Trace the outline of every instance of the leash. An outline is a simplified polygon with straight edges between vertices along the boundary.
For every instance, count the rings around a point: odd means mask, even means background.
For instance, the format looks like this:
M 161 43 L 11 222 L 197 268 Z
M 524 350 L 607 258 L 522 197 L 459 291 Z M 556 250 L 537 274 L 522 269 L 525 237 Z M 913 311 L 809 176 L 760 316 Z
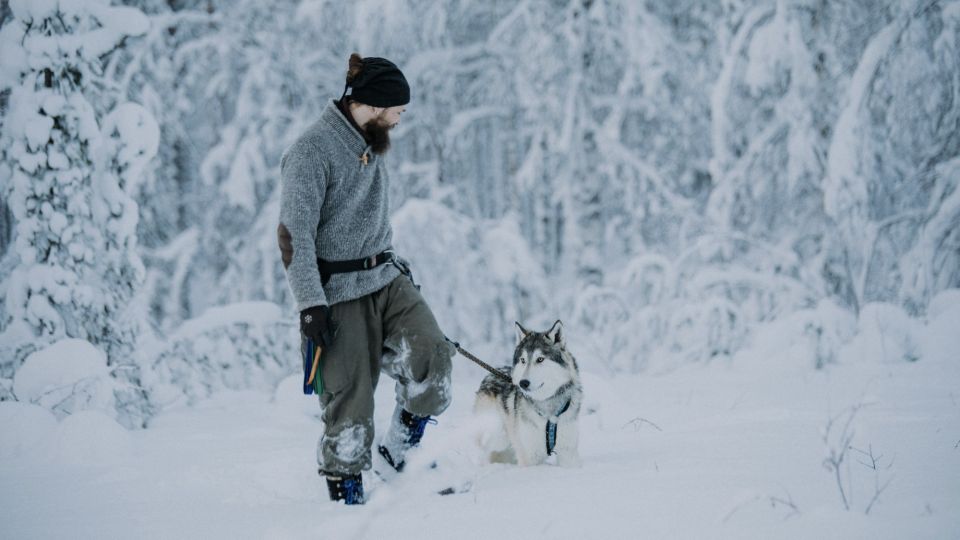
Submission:
M 449 343 L 454 346 L 457 352 L 466 358 L 472 361 L 496 377 L 504 381 L 513 386 L 513 382 L 511 377 L 487 364 L 471 353 L 460 346 L 458 342 L 452 340 L 444 335 L 444 339 Z M 548 456 L 555 454 L 558 425 L 548 417 L 545 428 L 545 449 Z M 417 290 L 420 291 L 420 285 L 416 283 L 408 266 L 399 262 L 396 257 L 391 257 L 383 262 L 390 262 L 399 269 L 401 273 L 408 277 Z M 566 412 L 570 407 L 572 400 L 568 400 L 555 414 L 557 418 Z
M 472 361 L 484 369 L 502 380 L 507 381 L 512 385 L 512 378 L 500 371 L 492 367 L 461 347 L 459 343 L 452 340 L 444 336 L 447 342 L 453 345 L 460 354 Z
M 408 278 L 419 292 L 420 286 L 413 278 L 412 272 L 407 264 L 395 254 L 394 250 L 387 250 L 369 257 L 360 259 L 341 261 L 326 261 L 321 259 L 317 260 L 318 268 L 321 274 L 322 284 L 326 285 L 332 274 L 372 269 L 383 264 L 389 263 L 396 267 L 400 272 Z M 444 336 L 445 340 L 454 346 L 459 353 L 495 376 L 512 384 L 512 378 L 500 371 L 492 367 L 461 347 L 459 343 Z M 309 372 L 305 372 L 305 379 L 304 388 L 306 393 L 308 385 L 307 380 L 314 381 Z M 318 359 L 313 359 L 315 365 Z M 310 363 L 306 360 L 305 365 Z
M 318 259 L 318 266 L 321 272 L 322 283 L 326 284 L 331 274 L 371 269 L 385 263 L 393 264 L 401 273 L 407 277 L 419 292 L 420 286 L 413 278 L 412 272 L 406 264 L 396 256 L 392 250 L 388 250 L 368 258 L 346 261 L 331 262 Z M 308 345 L 307 358 L 304 363 L 305 370 L 304 393 L 322 392 L 322 383 L 317 375 L 320 355 L 320 347 L 313 351 L 312 341 Z M 444 335 L 444 339 L 453 346 L 459 354 L 472 361 L 491 374 L 513 386 L 512 378 L 504 373 L 494 368 L 463 348 L 460 344 Z M 545 428 L 545 449 L 548 456 L 553 455 L 556 444 L 558 426 L 548 416 Z M 569 399 L 555 415 L 557 418 L 568 410 L 572 402 Z M 384 456 L 391 465 L 393 464 L 389 456 Z M 307 361 L 312 356 L 313 362 Z
M 512 386 L 513 385 L 512 378 L 500 371 L 492 367 L 461 347 L 458 342 L 453 341 L 444 336 L 445 339 L 456 348 L 457 352 L 469 359 L 492 374 L 507 382 Z M 553 455 L 555 452 L 558 425 L 548 417 L 545 428 L 545 448 L 548 456 Z M 569 400 L 554 414 L 558 418 L 568 410 L 573 400 Z
M 444 334 L 444 339 L 449 343 L 455 347 L 456 351 L 466 358 L 472 361 L 496 377 L 513 385 L 513 382 L 511 377 L 496 369 L 461 347 L 459 342 L 453 341 Z M 422 288 L 415 281 L 409 266 L 396 257 L 391 257 L 387 262 L 392 263 L 401 273 L 407 277 L 418 291 Z

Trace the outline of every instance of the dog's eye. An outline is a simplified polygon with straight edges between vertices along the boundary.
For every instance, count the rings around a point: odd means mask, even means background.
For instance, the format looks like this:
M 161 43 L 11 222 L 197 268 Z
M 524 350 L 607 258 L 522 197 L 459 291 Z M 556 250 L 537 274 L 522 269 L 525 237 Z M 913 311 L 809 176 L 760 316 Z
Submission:
M 526 362 L 526 359 L 524 357 L 520 357 L 519 362 L 520 363 L 522 364 Z
M 539 357 L 536 359 L 536 363 L 542 363 L 544 361 L 544 357 Z

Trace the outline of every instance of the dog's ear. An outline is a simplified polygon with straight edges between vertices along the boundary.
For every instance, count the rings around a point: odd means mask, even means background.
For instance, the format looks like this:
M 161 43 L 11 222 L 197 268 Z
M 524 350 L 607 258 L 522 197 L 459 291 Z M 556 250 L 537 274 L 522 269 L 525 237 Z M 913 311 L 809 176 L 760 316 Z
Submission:
M 522 326 L 519 322 L 515 322 L 516 339 L 518 345 L 530 332 Z
M 551 328 L 547 332 L 547 336 L 550 341 L 555 344 L 559 344 L 561 348 L 565 348 L 564 334 L 562 328 L 562 322 L 558 319 Z

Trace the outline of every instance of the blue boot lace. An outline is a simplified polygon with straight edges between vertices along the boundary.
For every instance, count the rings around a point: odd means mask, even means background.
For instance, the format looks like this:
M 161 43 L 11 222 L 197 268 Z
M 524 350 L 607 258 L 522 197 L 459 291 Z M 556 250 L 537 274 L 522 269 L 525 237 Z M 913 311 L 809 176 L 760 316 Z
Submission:
M 409 436 L 407 442 L 410 447 L 419 445 L 423 436 L 427 424 L 437 425 L 437 421 L 430 416 L 420 417 L 403 410 L 401 413 L 401 421 L 408 429 Z
M 343 500 L 345 504 L 350 505 L 364 504 L 364 493 L 363 489 L 362 478 L 360 474 L 356 474 L 341 478 L 331 477 L 327 477 L 327 482 L 331 500 L 336 501 Z

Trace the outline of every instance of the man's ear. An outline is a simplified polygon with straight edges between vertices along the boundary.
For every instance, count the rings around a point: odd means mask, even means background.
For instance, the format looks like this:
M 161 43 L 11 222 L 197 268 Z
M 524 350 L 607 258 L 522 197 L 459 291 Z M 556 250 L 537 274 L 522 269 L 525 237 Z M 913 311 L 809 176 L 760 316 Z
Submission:
M 515 322 L 516 341 L 518 345 L 530 332 L 522 326 L 519 322 Z
M 562 328 L 562 322 L 558 319 L 547 333 L 547 336 L 550 341 L 556 344 L 559 344 L 561 348 L 565 348 L 564 334 Z

